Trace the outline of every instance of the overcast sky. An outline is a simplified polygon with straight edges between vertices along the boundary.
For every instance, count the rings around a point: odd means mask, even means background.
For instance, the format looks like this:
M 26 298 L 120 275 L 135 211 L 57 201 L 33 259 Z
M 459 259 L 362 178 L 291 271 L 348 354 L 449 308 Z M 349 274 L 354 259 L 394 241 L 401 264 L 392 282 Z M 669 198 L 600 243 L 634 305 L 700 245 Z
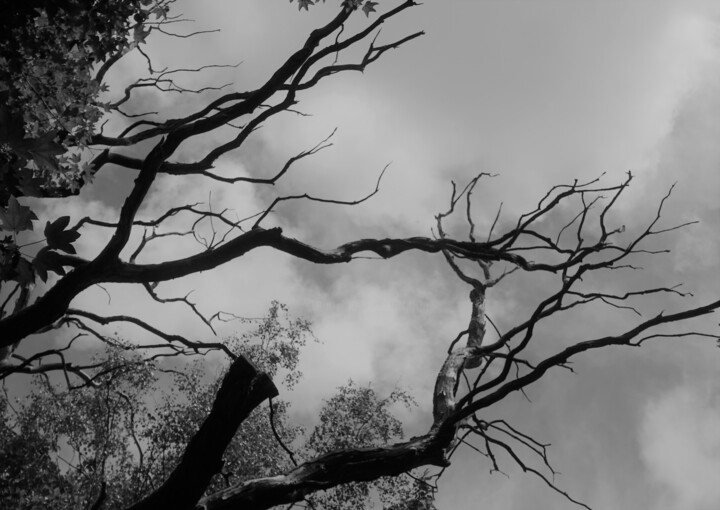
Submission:
M 478 227 L 487 226 L 501 201 L 506 221 L 531 208 L 551 185 L 595 178 L 605 171 L 604 183 L 620 183 L 629 169 L 636 176 L 615 217 L 630 230 L 650 220 L 659 200 L 675 181 L 679 182 L 666 209 L 666 225 L 698 219 L 702 223 L 663 238 L 672 253 L 643 261 L 646 270 L 630 279 L 636 284 L 672 285 L 683 282 L 696 297 L 649 302 L 643 311 L 675 310 L 708 302 L 720 293 L 720 177 L 720 10 L 714 1 L 431 0 L 385 25 L 379 40 L 390 41 L 421 29 L 427 35 L 389 53 L 365 72 L 334 76 L 300 97 L 299 109 L 313 117 L 281 116 L 256 133 L 244 149 L 218 161 L 217 172 L 269 176 L 289 157 L 316 144 L 337 127 L 334 146 L 295 168 L 274 191 L 219 186 L 189 179 L 163 178 L 155 187 L 143 215 L 157 216 L 169 206 L 212 198 L 213 208 L 232 207 L 241 218 L 262 209 L 276 194 L 290 191 L 352 200 L 372 190 L 380 170 L 392 161 L 378 196 L 356 208 L 310 204 L 283 205 L 265 224 L 282 226 L 288 234 L 325 248 L 362 237 L 430 235 L 434 214 L 446 208 L 452 179 L 464 183 L 480 171 L 500 174 L 476 190 Z M 712 341 L 684 340 L 590 354 L 576 360 L 575 375 L 558 369 L 528 391 L 532 404 L 517 395 L 482 417 L 506 419 L 551 447 L 558 485 L 596 509 L 717 510 L 720 497 L 720 351 Z M 428 428 L 432 386 L 448 343 L 467 325 L 470 309 L 466 289 L 438 256 L 411 254 L 387 262 L 362 260 L 340 267 L 317 267 L 262 249 L 213 272 L 157 287 L 166 297 L 190 291 L 205 312 L 225 311 L 257 317 L 276 298 L 312 321 L 321 344 L 309 346 L 303 357 L 304 380 L 290 396 L 298 419 L 308 420 L 334 388 L 352 378 L 387 395 L 396 385 L 410 390 L 421 404 L 414 414 L 403 414 L 410 434 L 422 433 Z M 187 30 L 221 28 L 222 32 L 190 39 L 151 39 L 148 49 L 158 68 L 243 62 L 236 70 L 212 71 L 182 82 L 190 85 L 229 82 L 240 91 L 258 86 L 313 28 L 326 22 L 338 8 L 337 0 L 301 13 L 286 1 L 179 1 L 177 10 L 198 23 Z M 487 460 L 469 450 L 460 452 L 440 482 L 440 509 L 562 509 L 574 506 L 505 460 L 503 467 L 510 477 L 490 473 Z M 180 308 L 153 309 L 140 289 L 110 286 L 111 304 L 102 289 L 90 289 L 72 303 L 103 313 L 152 314 L 155 325 L 207 340 L 205 327 Z M 54 203 L 45 214 L 95 215 L 112 219 L 131 174 L 120 178 L 105 171 L 77 200 Z M 595 308 L 592 314 L 570 318 L 537 336 L 548 348 L 632 325 L 635 316 Z M 488 294 L 488 310 L 506 327 L 542 295 L 542 289 L 520 277 Z M 196 98 L 147 96 L 144 104 L 178 113 L 197 106 Z M 121 60 L 110 80 L 117 86 L 143 68 L 140 59 Z M 158 244 L 143 260 L 159 260 L 196 247 Z M 103 240 L 85 234 L 78 242 L 89 255 Z M 218 139 L 204 139 L 179 155 L 188 159 Z M 718 317 L 698 321 L 696 328 L 712 331 Z M 367 22 L 358 12 L 351 26 Z

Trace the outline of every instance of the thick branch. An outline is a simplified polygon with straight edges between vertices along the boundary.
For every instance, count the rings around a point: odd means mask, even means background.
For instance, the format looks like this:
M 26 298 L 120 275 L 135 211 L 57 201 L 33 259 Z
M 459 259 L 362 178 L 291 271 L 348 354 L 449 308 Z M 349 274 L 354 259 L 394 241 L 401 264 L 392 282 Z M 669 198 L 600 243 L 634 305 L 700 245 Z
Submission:
M 446 450 L 452 439 L 452 435 L 429 434 L 409 441 L 379 448 L 365 448 L 335 451 L 324 455 L 312 461 L 300 465 L 285 475 L 258 479 L 242 483 L 207 497 L 200 500 L 197 507 L 207 510 L 234 509 L 252 510 L 269 508 L 277 505 L 299 501 L 307 495 L 317 491 L 331 488 L 344 483 L 374 480 L 384 476 L 396 476 L 417 467 L 430 465 L 447 466 Z
M 221 246 L 186 258 L 155 264 L 132 264 L 119 262 L 107 273 L 104 281 L 122 283 L 136 283 L 165 281 L 212 269 L 237 258 L 258 247 L 269 247 L 316 264 L 332 264 L 350 262 L 357 254 L 369 251 L 387 259 L 412 250 L 434 253 L 444 250 L 462 254 L 466 257 L 484 260 L 504 260 L 515 263 L 528 270 L 541 270 L 556 271 L 563 267 L 547 264 L 534 264 L 517 255 L 509 254 L 488 247 L 483 243 L 462 242 L 449 239 L 434 239 L 419 237 L 400 239 L 364 239 L 344 244 L 333 250 L 322 250 L 309 245 L 295 239 L 283 236 L 280 228 L 265 229 L 258 228 L 243 234 Z
M 0 347 L 9 345 L 51 324 L 65 313 L 71 300 L 81 292 L 94 284 L 106 282 L 125 283 L 145 283 L 165 281 L 212 269 L 237 258 L 258 247 L 269 247 L 315 264 L 332 264 L 350 262 L 355 255 L 364 252 L 372 252 L 385 259 L 391 258 L 411 250 L 434 253 L 444 250 L 467 259 L 487 261 L 506 261 L 529 271 L 543 271 L 556 272 L 581 262 L 581 259 L 561 260 L 556 263 L 534 263 L 520 256 L 494 247 L 489 243 L 415 237 L 402 239 L 363 239 L 347 243 L 331 250 L 322 250 L 292 238 L 283 236 L 280 228 L 267 229 L 256 228 L 237 237 L 218 247 L 186 258 L 155 264 L 132 264 L 116 260 L 103 259 L 103 254 L 90 263 L 79 265 L 33 304 L 19 312 L 0 320 L 0 329 L 3 333 L 0 343 Z M 124 234 L 117 235 L 124 239 Z
M 255 407 L 264 400 L 279 395 L 276 387 L 266 374 L 257 370 L 249 361 L 242 357 L 238 357 L 231 366 L 217 394 L 212 410 L 188 445 L 180 462 L 164 484 L 152 494 L 132 507 L 131 510 L 146 510 L 164 508 L 171 508 L 175 510 L 192 509 L 205 491 L 213 476 L 221 470 L 223 454 L 239 426 Z

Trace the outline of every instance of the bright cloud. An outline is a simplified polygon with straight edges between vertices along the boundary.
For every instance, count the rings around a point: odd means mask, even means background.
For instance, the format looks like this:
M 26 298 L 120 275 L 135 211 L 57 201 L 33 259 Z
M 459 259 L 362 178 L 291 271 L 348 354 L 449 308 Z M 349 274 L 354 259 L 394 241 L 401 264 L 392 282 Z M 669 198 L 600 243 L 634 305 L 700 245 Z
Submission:
M 650 401 L 646 406 L 640 436 L 642 457 L 651 476 L 661 484 L 668 496 L 659 500 L 657 508 L 661 510 L 715 510 L 720 500 L 720 485 L 718 481 L 720 472 L 720 386 L 702 389 L 689 385 L 680 387 Z

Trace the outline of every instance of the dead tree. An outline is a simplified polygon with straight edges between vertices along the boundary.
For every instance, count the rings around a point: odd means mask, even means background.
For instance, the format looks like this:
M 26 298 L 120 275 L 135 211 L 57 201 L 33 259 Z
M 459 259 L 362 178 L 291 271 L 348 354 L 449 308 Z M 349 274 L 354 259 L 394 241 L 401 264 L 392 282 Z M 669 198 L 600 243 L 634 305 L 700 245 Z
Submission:
M 459 191 L 453 186 L 449 209 L 437 216 L 435 237 L 360 239 L 331 248 L 316 247 L 284 234 L 281 227 L 264 228 L 263 221 L 282 201 L 301 200 L 353 205 L 365 201 L 379 190 L 381 174 L 374 192 L 351 202 L 300 194 L 278 197 L 256 215 L 237 221 L 226 211 L 214 211 L 197 204 L 178 204 L 157 218 L 138 218 L 138 213 L 158 175 L 201 176 L 230 185 L 270 186 L 282 179 L 296 162 L 330 146 L 329 138 L 289 159 L 274 175 L 228 177 L 213 173 L 213 164 L 224 155 L 242 147 L 254 131 L 277 114 L 293 110 L 303 92 L 341 72 L 362 71 L 390 50 L 401 47 L 424 34 L 420 31 L 386 43 L 378 43 L 378 28 L 418 4 L 408 0 L 370 20 L 365 28 L 347 35 L 344 25 L 354 10 L 346 6 L 327 24 L 311 32 L 304 44 L 255 90 L 227 92 L 186 117 L 152 121 L 140 119 L 115 135 L 96 133 L 91 143 L 102 150 L 91 162 L 91 171 L 133 172 L 135 180 L 114 223 L 85 217 L 64 232 L 82 233 L 92 227 L 112 232 L 107 244 L 91 259 L 49 249 L 44 252 L 44 268 L 61 276 L 44 294 L 28 299 L 28 285 L 21 285 L 7 295 L 0 320 L 0 344 L 7 352 L 0 374 L 63 372 L 69 384 L 91 384 L 104 367 L 72 363 L 70 347 L 49 349 L 25 358 L 8 352 L 31 336 L 68 325 L 111 344 L 101 326 L 119 322 L 132 323 L 157 336 L 162 342 L 145 347 L 149 356 L 205 353 L 216 349 L 235 359 L 217 395 L 213 410 L 188 446 L 183 459 L 162 487 L 132 508 L 263 508 L 300 501 L 314 492 L 342 484 L 398 475 L 425 466 L 448 467 L 454 451 L 466 444 L 489 458 L 497 470 L 496 452 L 503 452 L 572 501 L 554 482 L 544 445 L 502 420 L 482 419 L 481 413 L 514 392 L 520 392 L 556 367 L 568 369 L 575 355 L 610 346 L 638 346 L 659 336 L 713 335 L 692 330 L 669 334 L 662 327 L 711 313 L 720 306 L 720 301 L 639 319 L 633 327 L 618 335 L 581 338 L 534 363 L 526 357 L 539 325 L 572 309 L 600 304 L 631 312 L 635 301 L 650 294 L 688 295 L 673 287 L 660 286 L 615 293 L 594 289 L 583 280 L 593 273 L 633 270 L 632 257 L 653 255 L 646 241 L 682 226 L 661 226 L 662 197 L 655 217 L 624 243 L 617 238 L 625 229 L 611 213 L 632 178 L 630 174 L 621 184 L 607 185 L 599 180 L 555 186 L 527 213 L 502 229 L 497 218 L 481 239 L 471 213 L 471 195 L 483 174 Z M 219 493 L 203 496 L 210 479 L 220 468 L 223 451 L 239 424 L 257 404 L 278 394 L 272 382 L 242 357 L 234 357 L 222 343 L 203 342 L 160 330 L 144 320 L 129 316 L 103 316 L 69 307 L 74 297 L 92 286 L 110 282 L 143 285 L 150 300 L 167 301 L 154 291 L 157 284 L 212 269 L 226 263 L 241 263 L 244 255 L 263 246 L 315 264 L 353 263 L 354 258 L 371 256 L 387 259 L 412 251 L 442 254 L 456 276 L 470 287 L 470 322 L 447 347 L 447 358 L 436 375 L 432 422 L 423 436 L 377 448 L 333 451 L 275 476 L 243 482 Z M 533 311 L 506 331 L 496 331 L 485 310 L 488 291 L 510 277 L 515 278 L 539 272 L 554 279 Z M 135 262 L 147 245 L 169 235 L 194 235 L 202 245 L 195 255 L 151 264 Z M 174 157 L 190 139 L 242 122 L 234 138 L 190 162 Z M 469 232 L 467 239 L 453 238 L 444 223 L 462 205 Z M 556 232 L 544 231 L 543 219 L 566 207 L 576 207 L 566 224 Z M 186 298 L 171 298 L 185 303 L 211 330 L 218 315 L 207 318 Z M 171 218 L 188 217 L 188 229 L 162 231 Z M 348 50 L 369 42 L 357 62 L 341 62 Z M 130 85 L 114 107 L 125 104 L 139 88 L 151 83 L 145 81 Z M 144 231 L 140 244 L 125 258 L 132 232 Z M 199 225 L 212 219 L 216 225 L 211 238 L 201 237 Z M 149 146 L 144 156 L 129 156 L 126 149 Z M 518 447 L 528 448 L 536 457 L 529 460 L 516 451 Z M 165 70 L 152 84 L 168 84 Z

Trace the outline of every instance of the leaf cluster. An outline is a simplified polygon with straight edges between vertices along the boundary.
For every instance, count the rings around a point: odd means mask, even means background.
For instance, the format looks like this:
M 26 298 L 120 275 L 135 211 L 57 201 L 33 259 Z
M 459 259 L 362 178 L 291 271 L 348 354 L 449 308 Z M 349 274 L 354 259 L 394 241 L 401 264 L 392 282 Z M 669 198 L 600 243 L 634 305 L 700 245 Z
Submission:
M 87 375 L 93 384 L 78 388 L 63 387 L 47 377 L 35 376 L 32 394 L 13 405 L 6 396 L 0 398 L 3 428 L 0 440 L 0 485 L 9 489 L 0 492 L 1 508 L 71 508 L 85 507 L 96 498 L 104 483 L 108 497 L 104 508 L 123 508 L 159 486 L 177 464 L 187 444 L 209 412 L 221 379 L 210 378 L 205 365 L 198 363 L 171 367 L 127 349 L 121 344 L 99 353 Z M 268 421 L 268 409 L 258 408 L 242 425 L 225 453 L 224 468 L 208 488 L 211 492 L 247 478 L 267 475 L 290 467 L 290 459 L 277 442 Z M 255 327 L 228 343 L 256 360 L 272 373 L 296 367 L 300 348 L 310 333 L 308 321 L 290 318 L 284 305 L 274 302 L 266 316 L 254 321 Z M 274 406 L 274 427 L 285 441 L 292 442 L 302 430 L 287 424 L 288 403 L 278 401 Z M 300 377 L 297 373 L 287 381 L 292 384 Z M 35 469 L 26 470 L 29 462 Z
M 0 9 L 0 29 L 4 36 L 0 42 L 0 182 L 0 205 L 5 205 L 10 195 L 48 196 L 65 195 L 68 190 L 75 191 L 90 174 L 87 162 L 81 161 L 80 152 L 87 147 L 96 125 L 107 109 L 99 96 L 104 90 L 102 64 L 115 61 L 137 44 L 136 31 L 152 15 L 162 18 L 167 17 L 167 2 L 154 0 L 110 0 L 101 2 L 93 0 L 30 0 L 23 2 L 12 2 Z
M 396 389 L 383 399 L 370 387 L 362 387 L 350 381 L 345 385 L 339 387 L 334 395 L 325 402 L 319 416 L 319 422 L 310 435 L 302 450 L 304 456 L 309 459 L 328 452 L 354 448 L 380 446 L 404 439 L 402 422 L 395 416 L 394 409 L 398 406 L 409 408 L 417 405 L 413 398 L 404 390 Z M 384 477 L 372 482 L 348 483 L 314 495 L 309 499 L 314 507 L 335 510 L 365 508 L 372 507 L 377 499 L 385 509 L 432 509 L 434 496 L 431 486 L 421 478 L 406 476 Z
M 375 12 L 375 7 L 379 3 L 368 0 L 342 0 L 342 8 L 353 11 L 361 7 L 364 13 L 369 16 L 371 12 Z M 308 10 L 309 7 L 317 3 L 317 0 L 298 0 L 298 9 L 301 10 L 303 9 Z M 291 4 L 294 0 L 290 0 Z M 324 4 L 325 0 L 323 0 Z
M 59 252 L 75 254 L 76 250 L 72 243 L 76 241 L 80 235 L 76 229 L 69 227 L 70 216 L 62 216 L 51 222 L 47 220 L 44 232 L 46 245 L 41 248 L 33 257 L 23 253 L 17 242 L 17 235 L 21 232 L 34 230 L 33 221 L 38 219 L 30 207 L 21 205 L 15 197 L 10 196 L 7 207 L 0 206 L 0 230 L 10 231 L 13 236 L 5 236 L 0 242 L 0 281 L 14 281 L 23 286 L 32 285 L 38 276 L 43 282 L 47 281 L 49 271 L 64 276 L 63 259 Z
M 0 429 L 0 487 L 0 506 L 22 510 L 40 507 L 67 509 L 89 506 L 105 485 L 107 496 L 104 508 L 123 508 L 160 486 L 177 464 L 187 444 L 210 411 L 222 377 L 211 378 L 204 363 L 187 364 L 172 368 L 120 346 L 106 349 L 95 361 L 91 386 L 65 390 L 47 378 L 36 376 L 32 393 L 22 401 L 11 403 L 6 395 L 0 397 L 0 411 L 4 419 Z M 402 424 L 393 412 L 394 407 L 416 405 L 408 394 L 400 389 L 381 399 L 371 387 L 360 387 L 351 381 L 323 404 L 317 424 L 308 435 L 302 427 L 289 425 L 289 403 L 273 402 L 272 431 L 269 408 L 258 408 L 243 422 L 224 455 L 222 469 L 207 488 L 208 494 L 257 477 L 269 476 L 293 468 L 287 448 L 295 448 L 298 461 L 338 448 L 380 445 L 403 438 Z M 302 377 L 297 368 L 301 348 L 312 334 L 308 320 L 291 318 L 284 304 L 273 302 L 266 316 L 251 321 L 255 326 L 227 343 L 272 374 L 286 374 L 282 381 L 290 388 Z M 430 485 L 409 477 L 385 478 L 373 483 L 348 484 L 312 497 L 315 508 L 333 509 L 370 507 L 378 498 L 387 509 L 434 508 L 430 506 L 406 506 L 412 501 L 432 501 Z

